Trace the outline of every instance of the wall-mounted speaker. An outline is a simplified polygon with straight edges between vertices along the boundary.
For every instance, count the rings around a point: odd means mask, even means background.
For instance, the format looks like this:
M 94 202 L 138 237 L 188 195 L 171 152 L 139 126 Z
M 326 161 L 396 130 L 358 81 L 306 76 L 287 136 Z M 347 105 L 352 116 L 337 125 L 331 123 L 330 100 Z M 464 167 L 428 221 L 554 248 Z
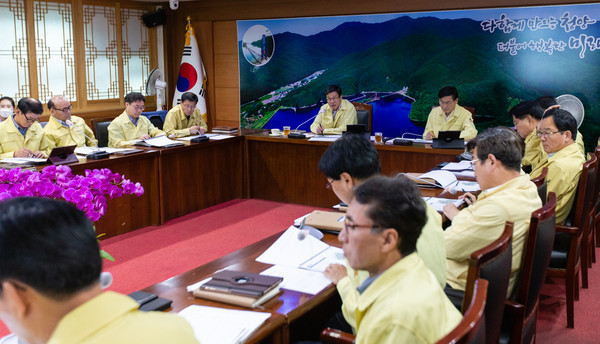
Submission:
M 159 10 L 143 14 L 141 17 L 146 27 L 150 28 L 162 25 L 166 22 L 166 13 L 163 9 L 159 9 Z

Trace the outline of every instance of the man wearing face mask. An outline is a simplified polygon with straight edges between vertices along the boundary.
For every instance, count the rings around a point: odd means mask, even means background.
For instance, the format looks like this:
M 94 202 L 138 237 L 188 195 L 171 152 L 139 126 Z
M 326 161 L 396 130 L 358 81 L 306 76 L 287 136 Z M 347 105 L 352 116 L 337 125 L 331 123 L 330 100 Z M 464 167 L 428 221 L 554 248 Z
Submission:
M 0 122 L 6 120 L 6 119 L 14 114 L 15 103 L 13 99 L 11 97 L 5 96 L 0 98 Z

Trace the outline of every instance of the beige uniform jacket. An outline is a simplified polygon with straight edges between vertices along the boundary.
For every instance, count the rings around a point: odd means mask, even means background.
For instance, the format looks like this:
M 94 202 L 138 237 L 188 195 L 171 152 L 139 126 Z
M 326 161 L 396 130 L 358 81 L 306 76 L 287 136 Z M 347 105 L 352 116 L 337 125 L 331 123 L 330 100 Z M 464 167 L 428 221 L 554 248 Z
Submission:
M 310 128 L 311 132 L 315 133 L 320 124 L 324 129 L 323 134 L 328 135 L 340 135 L 344 131 L 346 131 L 346 126 L 349 124 L 357 124 L 357 117 L 356 110 L 352 104 L 352 103 L 343 98 L 340 107 L 340 108 L 336 113 L 335 120 L 333 117 L 333 112 L 331 108 L 328 104 L 324 104 L 321 108 Z
M 163 131 L 169 136 L 173 135 L 176 137 L 190 136 L 190 132 L 189 128 L 196 125 L 202 127 L 206 131 L 208 128 L 201 114 L 199 109 L 195 108 L 192 114 L 188 119 L 183 110 L 181 104 L 179 104 L 173 108 L 167 113 L 163 127 Z
M 71 116 L 71 120 L 75 128 L 68 128 L 63 125 L 56 119 L 52 116 L 50 116 L 49 120 L 44 129 L 45 135 L 49 142 L 50 148 L 74 145 L 78 147 L 83 147 L 87 146 L 92 147 L 97 147 L 97 142 L 92 131 L 82 118 L 75 116 Z
M 433 108 L 430 112 L 423 136 L 424 139 L 429 132 L 433 132 L 435 137 L 438 137 L 439 131 L 461 131 L 460 137 L 469 140 L 475 138 L 478 133 L 474 125 L 471 112 L 460 106 L 457 105 L 447 121 L 445 115 L 440 106 Z
M 34 152 L 39 151 L 48 155 L 50 151 L 49 145 L 44 133 L 43 129 L 39 122 L 35 122 L 27 129 L 25 137 L 20 133 L 11 117 L 0 123 L 0 158 L 6 158 L 13 157 L 15 151 L 25 147 Z
M 157 128 L 151 123 L 149 119 L 142 115 L 139 116 L 137 125 L 134 125 L 125 111 L 120 115 L 114 119 L 108 127 L 108 147 L 121 147 L 133 144 L 132 140 L 136 140 L 143 135 L 150 135 L 152 138 L 160 135 L 166 135 L 163 131 Z
M 468 267 L 468 261 L 471 254 L 498 239 L 504 230 L 506 220 L 514 223 L 512 246 L 512 258 L 511 275 L 509 284 L 508 295 L 512 292 L 520 269 L 523 251 L 532 212 L 540 208 L 542 204 L 537 192 L 537 187 L 530 180 L 528 175 L 522 175 L 497 187 L 482 192 L 474 204 L 463 209 L 453 218 L 452 225 L 444 231 L 447 260 L 447 282 L 453 289 L 465 290 Z

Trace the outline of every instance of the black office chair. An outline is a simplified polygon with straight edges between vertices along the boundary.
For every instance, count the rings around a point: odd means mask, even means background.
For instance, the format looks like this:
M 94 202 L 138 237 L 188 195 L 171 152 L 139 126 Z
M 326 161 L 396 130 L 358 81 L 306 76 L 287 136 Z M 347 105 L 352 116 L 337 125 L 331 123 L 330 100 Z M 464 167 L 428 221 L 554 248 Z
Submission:
M 164 125 L 162 118 L 158 115 L 154 115 L 156 116 L 150 116 L 149 119 L 154 126 L 161 130 L 163 129 L 163 123 Z
M 372 123 L 373 109 L 372 105 L 362 103 L 352 102 L 356 110 L 357 116 L 357 124 L 363 124 L 367 126 L 367 130 L 370 134 L 372 131 Z
M 101 147 L 107 147 L 108 145 L 108 127 L 112 121 L 103 121 L 101 122 L 95 122 L 95 127 L 96 137 L 98 140 L 98 146 Z

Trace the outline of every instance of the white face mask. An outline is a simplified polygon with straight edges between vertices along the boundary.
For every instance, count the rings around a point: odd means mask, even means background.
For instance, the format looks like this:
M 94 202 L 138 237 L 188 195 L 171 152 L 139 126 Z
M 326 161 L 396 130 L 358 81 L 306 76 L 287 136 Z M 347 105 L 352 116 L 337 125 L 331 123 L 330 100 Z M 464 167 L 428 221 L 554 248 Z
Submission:
M 3 118 L 7 118 L 9 117 L 13 114 L 13 110 L 6 108 L 0 108 L 0 116 L 5 117 Z

